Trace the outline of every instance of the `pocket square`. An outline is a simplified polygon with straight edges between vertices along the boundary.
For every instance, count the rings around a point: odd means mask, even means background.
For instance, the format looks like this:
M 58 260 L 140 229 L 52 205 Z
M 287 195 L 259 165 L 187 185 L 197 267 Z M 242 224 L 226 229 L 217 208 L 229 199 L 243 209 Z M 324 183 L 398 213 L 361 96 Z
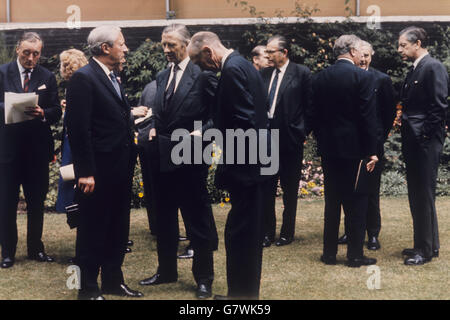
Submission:
M 38 90 L 42 90 L 46 89 L 46 85 L 45 84 L 41 85 L 38 89 Z

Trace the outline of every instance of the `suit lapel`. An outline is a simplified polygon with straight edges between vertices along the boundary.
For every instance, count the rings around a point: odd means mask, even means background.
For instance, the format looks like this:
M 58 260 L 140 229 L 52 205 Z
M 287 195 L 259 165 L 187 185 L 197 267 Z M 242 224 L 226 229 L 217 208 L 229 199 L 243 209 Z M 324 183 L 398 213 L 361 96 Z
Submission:
M 124 97 L 123 95 L 121 100 L 117 93 L 110 80 L 105 73 L 98 63 L 91 59 L 90 64 L 90 65 L 95 72 L 97 77 L 105 86 L 115 98 L 121 105 L 126 105 L 126 103 L 124 103 Z
M 158 78 L 157 87 L 157 95 L 156 100 L 157 104 L 161 106 L 161 109 L 165 108 L 164 107 L 164 94 L 168 83 L 169 75 L 170 77 L 171 68 L 168 68 L 161 72 L 161 76 Z
M 191 61 L 189 61 L 183 74 L 181 78 L 175 93 L 170 104 L 170 114 L 176 114 L 182 103 L 184 99 L 191 89 L 195 81 L 195 73 Z
M 42 78 L 40 76 L 41 74 L 39 65 L 37 65 L 31 74 L 31 78 L 29 84 L 29 88 L 28 92 L 35 92 L 38 87 L 40 79 Z
M 14 87 L 15 90 L 14 91 L 19 93 L 23 93 L 23 89 L 21 81 L 21 75 L 20 75 L 18 66 L 16 61 L 14 61 L 10 63 L 8 70 L 9 75 L 8 76 L 9 79 L 12 79 L 12 83 Z
M 278 91 L 276 104 L 278 105 L 279 102 L 285 90 L 290 83 L 291 81 L 294 69 L 294 65 L 290 61 L 287 67 L 285 75 L 284 75 Z

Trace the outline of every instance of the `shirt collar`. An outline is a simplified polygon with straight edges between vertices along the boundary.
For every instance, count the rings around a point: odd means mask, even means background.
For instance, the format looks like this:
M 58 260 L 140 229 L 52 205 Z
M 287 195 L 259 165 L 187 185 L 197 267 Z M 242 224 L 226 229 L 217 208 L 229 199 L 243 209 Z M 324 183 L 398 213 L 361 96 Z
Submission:
M 415 70 L 416 68 L 420 62 L 425 56 L 429 54 L 428 52 L 427 52 L 423 54 L 415 60 L 413 64 L 414 68 Z
M 284 74 L 286 71 L 288 65 L 290 61 L 289 59 L 288 59 L 285 64 L 281 67 L 279 69 L 282 74 Z
M 185 59 L 178 64 L 179 69 L 183 72 L 184 72 L 190 60 L 189 56 L 188 55 Z M 173 70 L 173 65 L 172 68 Z
M 337 60 L 346 60 L 350 62 L 354 65 L 355 65 L 354 61 L 348 58 L 340 58 Z
M 105 65 L 96 58 L 94 56 L 93 59 L 96 63 L 100 64 L 99 65 L 108 77 L 109 79 L 110 74 L 112 71 Z
M 224 65 L 226 60 L 230 54 L 234 51 L 233 49 L 229 49 L 224 55 L 221 60 L 221 68 L 222 70 Z
M 20 75 L 23 75 L 25 70 L 26 70 L 21 64 L 19 60 L 20 59 L 17 59 L 17 63 Z M 30 69 L 30 73 L 32 73 L 34 69 Z

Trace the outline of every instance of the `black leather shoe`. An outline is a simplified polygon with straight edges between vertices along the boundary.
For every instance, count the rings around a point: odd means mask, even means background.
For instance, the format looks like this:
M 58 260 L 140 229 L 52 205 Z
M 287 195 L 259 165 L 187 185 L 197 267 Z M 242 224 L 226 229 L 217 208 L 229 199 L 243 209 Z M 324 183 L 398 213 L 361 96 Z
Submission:
M 175 282 L 178 280 L 175 278 L 166 278 L 161 276 L 161 274 L 157 273 L 156 274 L 149 278 L 144 279 L 139 282 L 140 285 L 145 285 L 143 286 L 152 285 L 157 285 L 165 283 L 170 283 Z
M 54 262 L 54 259 L 50 256 L 48 255 L 44 252 L 38 252 L 37 254 L 33 255 L 29 255 L 28 258 L 32 260 L 34 260 L 40 262 Z
M 126 253 L 131 253 L 132 251 L 132 249 L 128 247 L 126 247 L 125 252 Z
M 2 259 L 1 264 L 1 268 L 9 268 L 13 266 L 15 261 L 15 259 L 14 258 L 6 257 Z
M 183 253 L 179 255 L 178 254 L 178 259 L 192 259 L 194 256 L 194 251 L 191 247 L 187 247 L 184 253 Z
M 276 241 L 276 246 L 284 246 L 289 244 L 294 240 L 291 238 L 280 237 L 280 239 Z
M 105 294 L 115 295 L 118 296 L 136 298 L 140 298 L 144 296 L 143 293 L 140 292 L 135 290 L 130 289 L 127 285 L 123 284 L 121 284 L 118 288 L 111 290 L 103 290 L 101 291 Z
M 432 257 L 435 258 L 439 257 L 439 250 L 433 250 L 433 252 Z
M 199 299 L 206 299 L 211 297 L 212 296 L 212 292 L 211 285 L 203 284 L 199 284 L 196 291 L 196 297 Z
M 381 248 L 381 246 L 377 238 L 378 237 L 373 236 L 368 238 L 367 248 L 370 250 L 377 250 Z
M 273 241 L 267 236 L 265 236 L 263 242 L 263 247 L 270 247 Z
M 134 244 L 133 240 L 128 240 L 126 245 L 129 247 L 133 246 Z
M 348 242 L 348 238 L 346 234 L 345 234 L 339 238 L 337 242 L 337 243 L 341 245 L 349 243 Z
M 327 265 L 336 265 L 337 261 L 336 263 L 336 256 L 326 256 L 322 255 L 320 259 L 321 261 Z
M 432 260 L 432 256 L 428 258 L 420 254 L 415 254 L 417 255 L 411 256 L 409 257 L 404 260 L 404 264 L 407 265 L 422 265 Z
M 360 258 L 349 259 L 347 263 L 347 266 L 350 267 L 358 268 L 364 265 L 372 265 L 376 264 L 377 260 L 373 258 L 369 258 L 364 256 Z

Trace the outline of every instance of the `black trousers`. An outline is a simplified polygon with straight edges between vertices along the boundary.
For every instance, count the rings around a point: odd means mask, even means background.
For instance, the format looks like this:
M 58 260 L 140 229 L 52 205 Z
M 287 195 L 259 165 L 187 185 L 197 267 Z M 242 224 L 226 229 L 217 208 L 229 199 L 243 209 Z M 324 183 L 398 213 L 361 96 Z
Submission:
M 384 162 L 382 159 L 382 155 L 379 155 L 379 161 L 370 175 L 369 182 L 368 204 L 367 215 L 367 224 L 366 228 L 368 237 L 378 237 L 381 229 L 381 224 L 380 201 L 380 191 L 381 177 L 383 170 L 384 166 Z
M 192 270 L 196 283 L 211 284 L 214 277 L 213 252 L 217 247 L 217 232 L 208 193 L 206 186 L 206 180 L 208 173 L 208 167 L 203 166 L 185 166 L 170 172 L 160 172 L 156 173 L 155 185 L 157 225 L 157 235 L 158 271 L 164 278 L 177 279 L 177 257 L 179 233 L 178 220 L 178 209 L 182 207 L 182 215 L 188 230 L 188 235 L 195 253 L 193 260 Z
M 427 141 L 419 141 L 415 136 L 407 121 L 402 126 L 402 151 L 405 161 L 409 203 L 413 221 L 414 241 L 414 248 L 420 250 L 425 256 L 430 257 L 433 251 L 440 248 L 437 216 L 435 204 L 435 198 L 438 168 L 444 140 L 444 130 L 438 132 Z
M 282 224 L 280 232 L 280 236 L 289 239 L 293 238 L 295 233 L 295 222 L 297 209 L 299 182 L 300 184 L 303 153 L 303 147 L 295 152 L 285 152 L 279 154 L 280 160 L 280 165 L 278 174 L 273 176 L 265 184 L 264 199 L 265 203 L 264 208 L 264 228 L 265 236 L 274 241 L 276 229 L 276 219 L 275 202 L 278 180 L 279 178 L 283 194 L 283 201 L 284 207 Z
M 44 211 L 44 203 L 48 191 L 49 183 L 49 166 L 47 157 L 42 157 L 42 155 L 32 155 L 24 153 L 13 162 L 0 164 L 0 242 L 2 249 L 2 257 L 15 257 L 18 239 L 17 222 L 17 207 L 19 199 L 19 195 L 20 185 L 22 185 L 25 198 L 27 205 L 27 245 L 28 255 L 31 256 L 39 252 L 44 251 L 44 246 L 41 239 L 43 231 Z
M 125 147 L 114 152 L 94 154 L 97 170 L 95 177 L 95 191 L 90 195 L 76 195 L 80 205 L 80 218 L 77 230 L 77 237 L 76 260 L 81 270 L 81 291 L 87 293 L 100 293 L 97 281 L 98 275 L 101 270 L 102 290 L 114 290 L 125 282 L 121 268 L 123 261 L 129 233 L 132 171 L 134 162 L 134 155 L 130 147 Z
M 354 159 L 328 158 L 322 158 L 322 163 L 324 174 L 325 207 L 324 218 L 324 239 L 323 254 L 326 256 L 336 256 L 338 249 L 338 244 L 337 244 L 340 220 L 341 206 L 344 208 L 346 232 L 348 237 L 347 256 L 348 259 L 359 258 L 363 256 L 363 246 L 365 235 L 367 211 L 367 194 L 359 194 L 354 192 L 354 187 L 359 161 Z
M 252 186 L 235 185 L 229 188 L 231 203 L 232 207 L 228 215 L 225 228 L 225 240 L 228 292 L 228 296 L 233 297 L 258 299 L 259 295 L 261 275 L 263 250 L 262 243 L 264 234 L 263 229 L 263 213 L 262 209 L 263 199 L 263 184 L 257 184 Z

